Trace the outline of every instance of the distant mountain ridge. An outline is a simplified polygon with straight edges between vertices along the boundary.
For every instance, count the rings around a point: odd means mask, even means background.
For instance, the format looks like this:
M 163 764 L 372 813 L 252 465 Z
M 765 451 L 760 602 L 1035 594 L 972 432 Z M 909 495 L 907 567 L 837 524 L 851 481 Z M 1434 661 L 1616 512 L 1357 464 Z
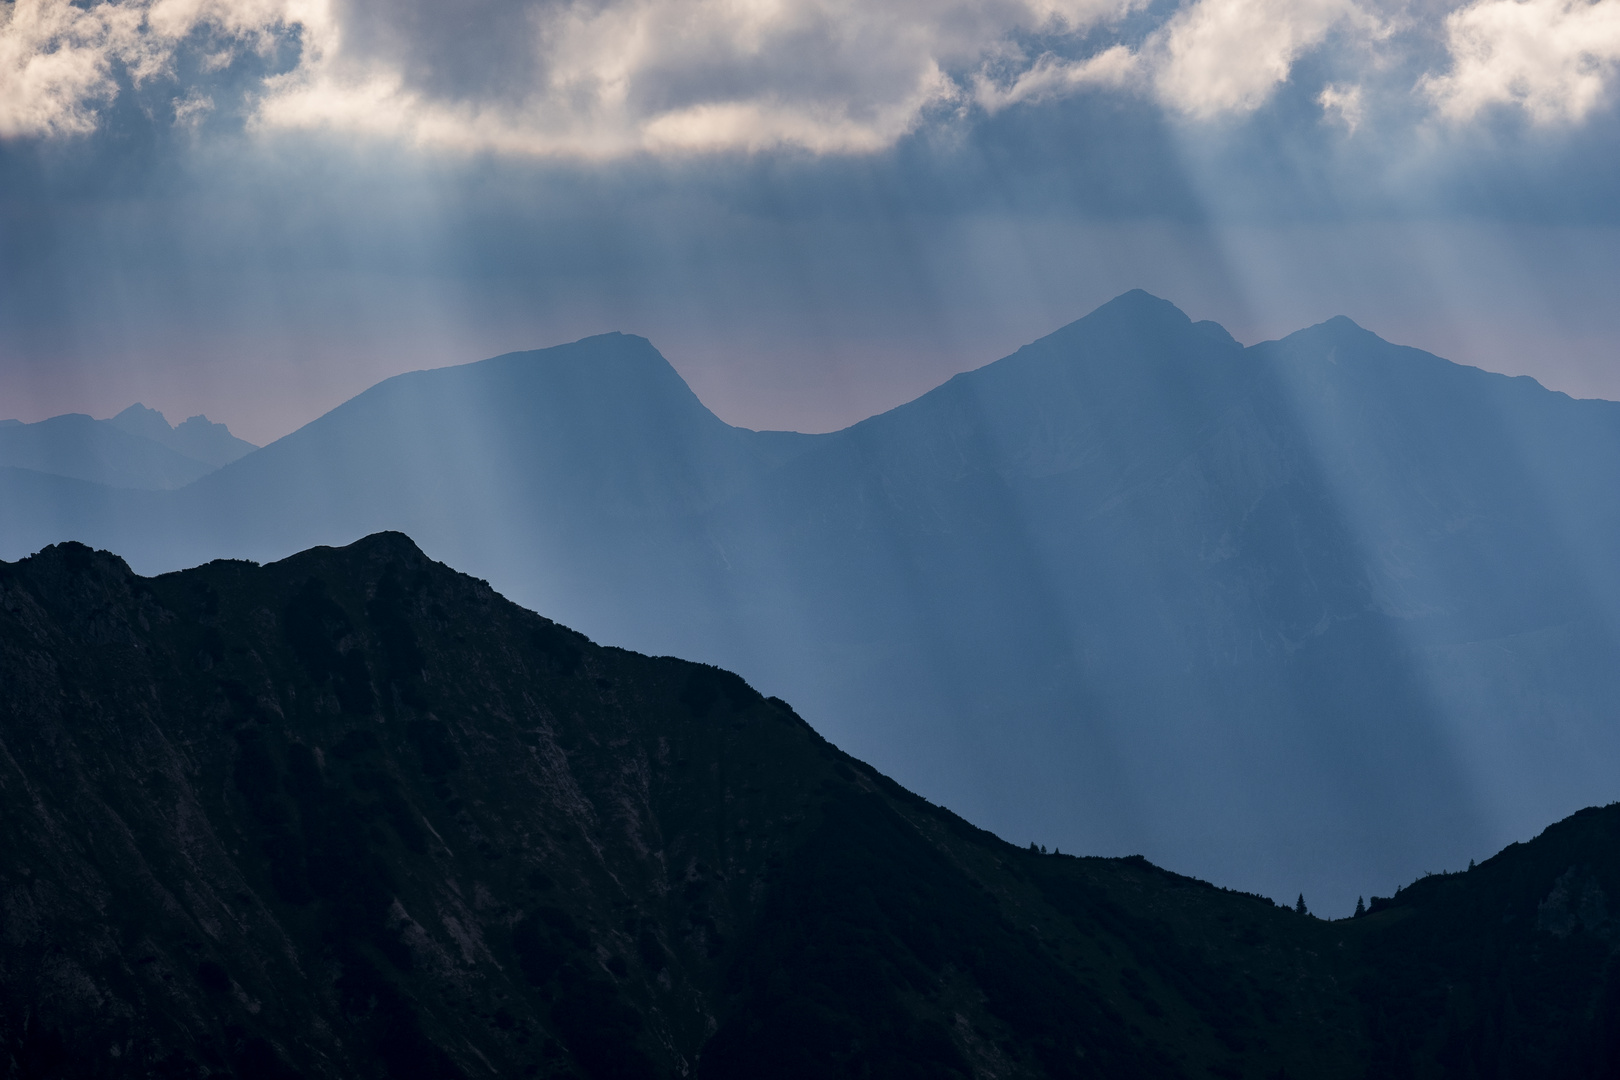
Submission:
M 1329 922 L 1130 859 L 1080 858 L 1004 843 L 820 738 L 787 704 L 714 667 L 600 646 L 428 558 L 403 535 L 382 534 L 263 566 L 227 560 L 156 578 L 136 577 L 118 557 L 70 542 L 0 568 L 0 1063 L 27 1080 L 112 1076 L 454 1080 L 487 1075 L 636 1080 L 858 1076 L 953 1080 L 1153 1080 L 1406 1077 L 1607 1080 L 1620 1066 L 1620 805 L 1585 810 L 1461 873 L 1425 877 L 1355 918 Z
M 388 380 L 281 440 L 175 492 L 113 492 L 0 470 L 0 549 L 17 556 L 68 536 L 124 552 L 140 570 L 163 570 L 226 555 L 264 560 L 389 528 L 599 640 L 717 663 L 792 701 L 827 737 L 997 834 L 1085 852 L 1144 854 L 1201 876 L 1286 898 L 1302 887 L 1328 911 L 1347 911 L 1359 891 L 1463 863 L 1581 807 L 1615 799 L 1620 707 L 1620 403 L 1583 401 L 1389 344 L 1342 318 L 1251 348 L 1159 299 L 1136 291 L 999 361 L 841 432 L 814 436 L 745 431 L 720 422 L 646 340 L 617 334 Z
M 162 413 L 136 403 L 110 419 L 108 423 L 121 429 L 159 443 L 183 455 L 208 465 L 219 467 L 236 460 L 257 449 L 255 445 L 231 435 L 226 425 L 209 421 L 205 415 L 193 415 L 177 426 L 171 426 Z
M 233 436 L 223 424 L 210 423 L 205 416 L 194 416 L 172 428 L 161 413 L 137 403 L 109 420 L 96 420 L 84 414 L 67 414 L 28 424 L 15 420 L 0 420 L 0 468 L 17 468 L 120 488 L 166 490 L 181 487 L 257 448 Z

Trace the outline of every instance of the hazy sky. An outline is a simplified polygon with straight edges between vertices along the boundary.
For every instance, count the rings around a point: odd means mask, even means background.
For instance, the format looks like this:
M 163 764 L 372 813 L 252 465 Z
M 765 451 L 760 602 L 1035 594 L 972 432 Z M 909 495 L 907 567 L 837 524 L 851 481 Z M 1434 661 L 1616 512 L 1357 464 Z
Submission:
M 202 411 L 256 442 L 271 440 L 386 375 L 619 329 L 648 335 L 724 419 L 750 426 L 839 427 L 1009 351 L 1133 286 L 1150 290 L 1252 342 L 1342 313 L 1388 337 L 1585 396 L 1620 397 L 1620 131 L 1614 102 L 1620 53 L 1620 0 L 1183 0 L 580 0 L 574 3 L 396 0 L 0 0 L 0 417 L 114 412 L 138 398 L 178 419 Z

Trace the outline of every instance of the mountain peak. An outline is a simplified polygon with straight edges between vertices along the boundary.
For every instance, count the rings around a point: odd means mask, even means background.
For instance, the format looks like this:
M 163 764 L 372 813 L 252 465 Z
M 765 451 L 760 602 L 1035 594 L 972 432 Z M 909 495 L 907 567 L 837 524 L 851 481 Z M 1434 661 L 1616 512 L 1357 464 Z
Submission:
M 1205 350 L 1211 344 L 1238 350 L 1241 346 L 1218 324 L 1207 321 L 1196 323 L 1174 303 L 1140 289 L 1132 289 L 1101 305 L 1089 313 L 1019 351 L 1056 347 L 1062 352 L 1081 346 L 1089 352 L 1101 349 L 1103 355 L 1138 358 L 1148 355 L 1168 355 L 1177 353 L 1192 340 Z
M 543 372 L 550 376 L 593 381 L 606 378 L 617 393 L 625 388 L 616 381 L 621 376 L 633 376 L 639 379 L 650 373 L 669 387 L 676 381 L 685 384 L 671 364 L 646 337 L 612 331 L 585 337 L 560 345 L 503 354 L 472 364 L 432 370 L 447 372 L 458 370 L 462 367 L 524 370 L 536 373 Z
M 291 556 L 285 562 L 324 562 L 340 560 L 347 565 L 361 564 L 380 569 L 392 565 L 408 569 L 419 569 L 433 562 L 409 535 L 395 530 L 384 530 L 372 533 L 343 546 L 317 546 Z M 371 574 L 361 575 L 369 579 Z
M 128 433 L 151 439 L 166 445 L 173 430 L 163 413 L 137 402 L 106 421 L 113 426 Z
M 236 460 L 255 449 L 254 445 L 232 435 L 226 425 L 213 422 L 201 414 L 191 416 L 177 426 L 170 425 L 164 414 L 137 402 L 105 422 L 127 433 L 147 439 L 195 461 L 217 468 Z
M 1135 350 L 1144 346 L 1177 348 L 1190 337 L 1200 340 L 1206 346 L 1212 344 L 1236 349 L 1241 347 L 1221 325 L 1210 321 L 1195 322 L 1175 304 L 1141 289 L 1132 289 L 1099 306 L 1088 314 L 1057 331 L 1049 338 L 1058 342 L 1072 342 L 1084 338 L 1097 341 L 1110 340 L 1114 346 Z
M 1290 338 L 1326 338 L 1334 341 L 1373 340 L 1383 341 L 1377 334 L 1361 326 L 1345 315 L 1336 315 L 1322 322 L 1298 331 L 1288 336 Z
M 0 563 L 0 567 L 19 569 L 27 567 L 29 572 L 56 583 L 54 594 L 57 599 L 83 607 L 94 608 L 100 601 L 88 597 L 107 587 L 123 588 L 135 578 L 133 572 L 124 559 L 113 552 L 95 548 L 78 541 L 69 540 L 48 545 L 16 563 Z M 69 579 L 79 580 L 79 585 L 67 586 L 62 583 Z M 85 582 L 93 582 L 86 593 Z
M 1278 348 L 1283 355 L 1306 354 L 1321 350 L 1327 350 L 1335 355 L 1341 350 L 1350 350 L 1358 355 L 1380 354 L 1395 347 L 1375 333 L 1361 326 L 1345 315 L 1336 315 L 1324 321 L 1291 333 L 1273 342 L 1262 343 L 1268 348 Z
M 1125 317 L 1135 319 L 1160 319 L 1182 324 L 1190 324 L 1191 319 L 1173 303 L 1139 288 L 1130 290 L 1099 306 L 1085 318 L 1110 317 Z
M 1336 315 L 1309 329 L 1328 333 L 1338 336 L 1354 336 L 1377 337 L 1373 332 L 1361 326 L 1345 315 Z
M 394 530 L 382 530 L 365 536 L 342 548 L 335 550 L 374 562 L 400 564 L 418 568 L 432 561 L 411 537 L 402 532 Z
M 397 530 L 381 530 L 361 538 L 347 547 L 356 551 L 367 553 L 374 551 L 392 554 L 403 554 L 420 557 L 424 555 L 420 548 L 410 536 Z

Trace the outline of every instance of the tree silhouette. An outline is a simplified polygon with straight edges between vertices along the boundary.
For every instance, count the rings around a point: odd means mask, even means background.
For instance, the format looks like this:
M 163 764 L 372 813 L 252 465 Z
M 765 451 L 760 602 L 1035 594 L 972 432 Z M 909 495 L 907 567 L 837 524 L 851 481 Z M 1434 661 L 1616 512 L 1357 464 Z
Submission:
M 1294 907 L 1295 912 L 1301 915 L 1308 914 L 1306 903 L 1301 892 Z
M 1362 897 L 1358 896 L 1358 898 L 1354 913 L 1354 917 L 1360 917 L 1366 914 L 1365 904 Z

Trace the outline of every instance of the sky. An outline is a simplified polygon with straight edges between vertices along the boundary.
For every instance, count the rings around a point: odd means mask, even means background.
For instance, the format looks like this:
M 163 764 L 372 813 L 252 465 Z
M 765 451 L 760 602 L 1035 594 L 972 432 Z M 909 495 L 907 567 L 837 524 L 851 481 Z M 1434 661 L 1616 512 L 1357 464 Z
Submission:
M 511 0 L 0 0 L 0 416 L 32 420 L 72 410 L 106 417 L 138 399 L 178 420 L 200 412 L 263 444 L 389 375 L 620 330 L 647 335 L 723 419 L 749 427 L 832 430 L 894 405 L 1057 328 L 1124 290 L 1141 286 L 1253 343 L 1342 313 L 1388 338 L 1583 396 L 1620 397 L 1620 122 L 1620 0 L 597 0 L 534 3 Z

